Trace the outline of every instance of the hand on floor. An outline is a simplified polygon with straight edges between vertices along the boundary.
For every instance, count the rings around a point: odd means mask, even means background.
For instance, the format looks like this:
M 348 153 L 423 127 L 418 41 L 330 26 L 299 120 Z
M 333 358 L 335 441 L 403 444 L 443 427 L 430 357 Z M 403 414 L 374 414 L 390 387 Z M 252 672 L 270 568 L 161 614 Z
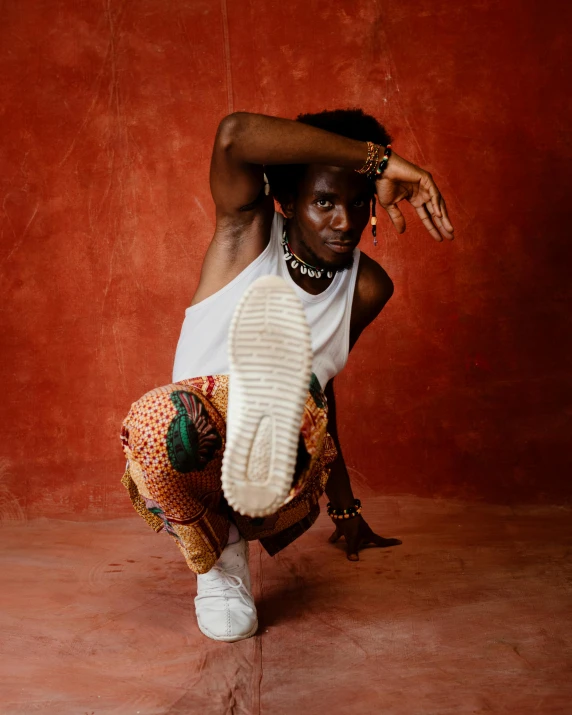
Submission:
M 355 561 L 359 560 L 358 550 L 370 544 L 381 547 L 387 547 L 402 544 L 401 540 L 394 538 L 386 538 L 376 535 L 367 524 L 360 514 L 357 517 L 345 520 L 335 520 L 336 529 L 329 539 L 329 543 L 335 543 L 343 536 L 346 542 L 346 551 L 348 560 Z

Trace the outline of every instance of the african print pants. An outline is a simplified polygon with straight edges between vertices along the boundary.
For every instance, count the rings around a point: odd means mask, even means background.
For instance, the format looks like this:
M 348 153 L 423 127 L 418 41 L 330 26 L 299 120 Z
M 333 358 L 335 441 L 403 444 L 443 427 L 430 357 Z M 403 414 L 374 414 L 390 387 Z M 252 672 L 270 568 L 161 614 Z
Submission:
M 191 570 L 203 574 L 212 568 L 227 543 L 230 521 L 234 522 L 243 538 L 250 540 L 259 539 L 268 553 L 274 555 L 307 530 L 315 521 L 319 513 L 318 501 L 325 488 L 329 472 L 327 466 L 336 458 L 336 449 L 327 429 L 327 402 L 317 379 L 312 375 L 301 426 L 301 442 L 305 448 L 305 459 L 300 466 L 286 502 L 275 514 L 265 518 L 249 518 L 231 510 L 223 496 L 220 475 L 225 441 L 228 388 L 228 376 L 216 375 L 184 380 L 152 390 L 133 403 L 122 425 L 121 440 L 127 463 L 122 482 L 127 489 L 135 509 L 155 531 L 165 529 L 175 541 Z

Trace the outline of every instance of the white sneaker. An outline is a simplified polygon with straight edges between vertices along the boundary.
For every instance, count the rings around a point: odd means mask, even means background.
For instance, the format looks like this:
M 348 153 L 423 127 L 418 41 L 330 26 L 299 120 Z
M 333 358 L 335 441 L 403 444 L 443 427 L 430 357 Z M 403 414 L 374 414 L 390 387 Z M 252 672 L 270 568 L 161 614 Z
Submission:
M 225 499 L 234 510 L 252 517 L 263 517 L 274 513 L 284 504 L 292 484 L 296 463 L 301 423 L 311 375 L 312 361 L 311 334 L 302 303 L 294 291 L 279 276 L 263 276 L 252 283 L 242 297 L 235 311 L 230 328 L 228 349 L 230 370 L 226 438 L 221 477 Z
M 214 640 L 232 642 L 253 636 L 258 628 L 257 613 L 251 591 L 251 582 L 248 564 L 248 543 L 242 538 L 236 543 L 227 545 L 213 568 L 206 573 L 197 575 L 197 595 L 195 599 L 195 607 L 198 625 L 203 634 Z

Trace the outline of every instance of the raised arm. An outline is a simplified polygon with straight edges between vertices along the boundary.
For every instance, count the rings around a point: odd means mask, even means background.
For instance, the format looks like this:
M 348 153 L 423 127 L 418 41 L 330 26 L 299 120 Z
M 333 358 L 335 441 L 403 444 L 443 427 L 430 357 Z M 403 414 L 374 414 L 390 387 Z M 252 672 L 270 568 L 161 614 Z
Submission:
M 204 260 L 199 285 L 191 303 L 199 302 L 226 285 L 259 255 L 267 245 L 274 208 L 273 196 L 264 194 L 263 166 L 275 164 L 301 164 L 320 163 L 351 168 L 362 167 L 366 154 L 366 144 L 295 121 L 257 114 L 239 112 L 227 116 L 220 122 L 214 143 L 210 172 L 210 186 L 216 209 L 216 226 L 214 235 Z
M 211 160 L 210 179 L 211 192 L 216 206 L 216 229 L 204 261 L 199 285 L 191 304 L 197 303 L 223 287 L 259 255 L 267 245 L 274 208 L 273 197 L 264 193 L 263 166 L 285 164 L 321 164 L 356 169 L 363 167 L 367 154 L 367 143 L 351 139 L 296 121 L 257 114 L 239 112 L 226 116 L 218 127 Z M 393 151 L 382 178 L 375 183 L 380 205 L 385 208 L 398 231 L 405 230 L 405 222 L 397 204 L 404 199 L 410 201 L 431 234 L 439 241 L 443 237 L 452 238 L 452 227 L 447 217 L 445 204 L 430 174 L 403 159 Z
M 263 165 L 282 164 L 322 164 L 357 169 L 363 166 L 367 155 L 367 143 L 341 136 L 297 121 L 257 114 L 238 112 L 224 117 L 218 128 L 211 162 L 210 185 L 217 212 L 217 229 L 225 230 L 230 218 L 233 227 L 249 224 L 257 213 L 271 202 L 263 197 Z M 377 183 L 377 191 L 381 206 L 386 209 L 397 230 L 401 233 L 406 227 L 397 203 L 403 200 L 410 201 L 431 234 L 439 240 L 443 237 L 452 238 L 453 228 L 447 217 L 446 206 L 431 175 L 393 152 L 383 176 Z
M 263 165 L 274 164 L 305 164 L 316 163 L 357 169 L 363 165 L 367 153 L 365 143 L 337 135 L 296 121 L 257 114 L 239 112 L 226 116 L 220 123 L 214 144 L 210 175 L 211 192 L 217 209 L 217 220 L 229 217 L 247 220 L 251 210 L 256 210 L 261 200 L 261 192 L 263 188 Z

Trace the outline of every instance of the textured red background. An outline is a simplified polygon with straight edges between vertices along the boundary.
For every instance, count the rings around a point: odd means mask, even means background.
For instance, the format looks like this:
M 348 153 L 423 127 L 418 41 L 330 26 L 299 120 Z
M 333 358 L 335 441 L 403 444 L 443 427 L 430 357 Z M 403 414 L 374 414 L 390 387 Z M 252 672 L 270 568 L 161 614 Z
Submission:
M 409 231 L 399 238 L 384 222 L 377 250 L 365 236 L 362 247 L 384 265 L 396 283 L 395 297 L 358 346 L 338 386 L 342 440 L 358 493 L 407 493 L 509 502 L 564 501 L 570 497 L 570 285 L 569 192 L 570 161 L 567 57 L 568 5 L 519 0 L 456 2 L 440 0 L 321 2 L 313 0 L 254 2 L 233 0 L 46 1 L 4 3 L 0 12 L 2 309 L 2 515 L 128 513 L 131 507 L 119 482 L 124 462 L 118 437 L 121 422 L 131 403 L 149 389 L 169 382 L 179 329 L 198 279 L 201 260 L 213 230 L 213 208 L 208 189 L 208 160 L 218 120 L 234 109 L 293 117 L 299 112 L 358 105 L 380 117 L 394 135 L 396 150 L 432 171 L 447 198 L 458 239 L 438 245 L 411 219 Z

